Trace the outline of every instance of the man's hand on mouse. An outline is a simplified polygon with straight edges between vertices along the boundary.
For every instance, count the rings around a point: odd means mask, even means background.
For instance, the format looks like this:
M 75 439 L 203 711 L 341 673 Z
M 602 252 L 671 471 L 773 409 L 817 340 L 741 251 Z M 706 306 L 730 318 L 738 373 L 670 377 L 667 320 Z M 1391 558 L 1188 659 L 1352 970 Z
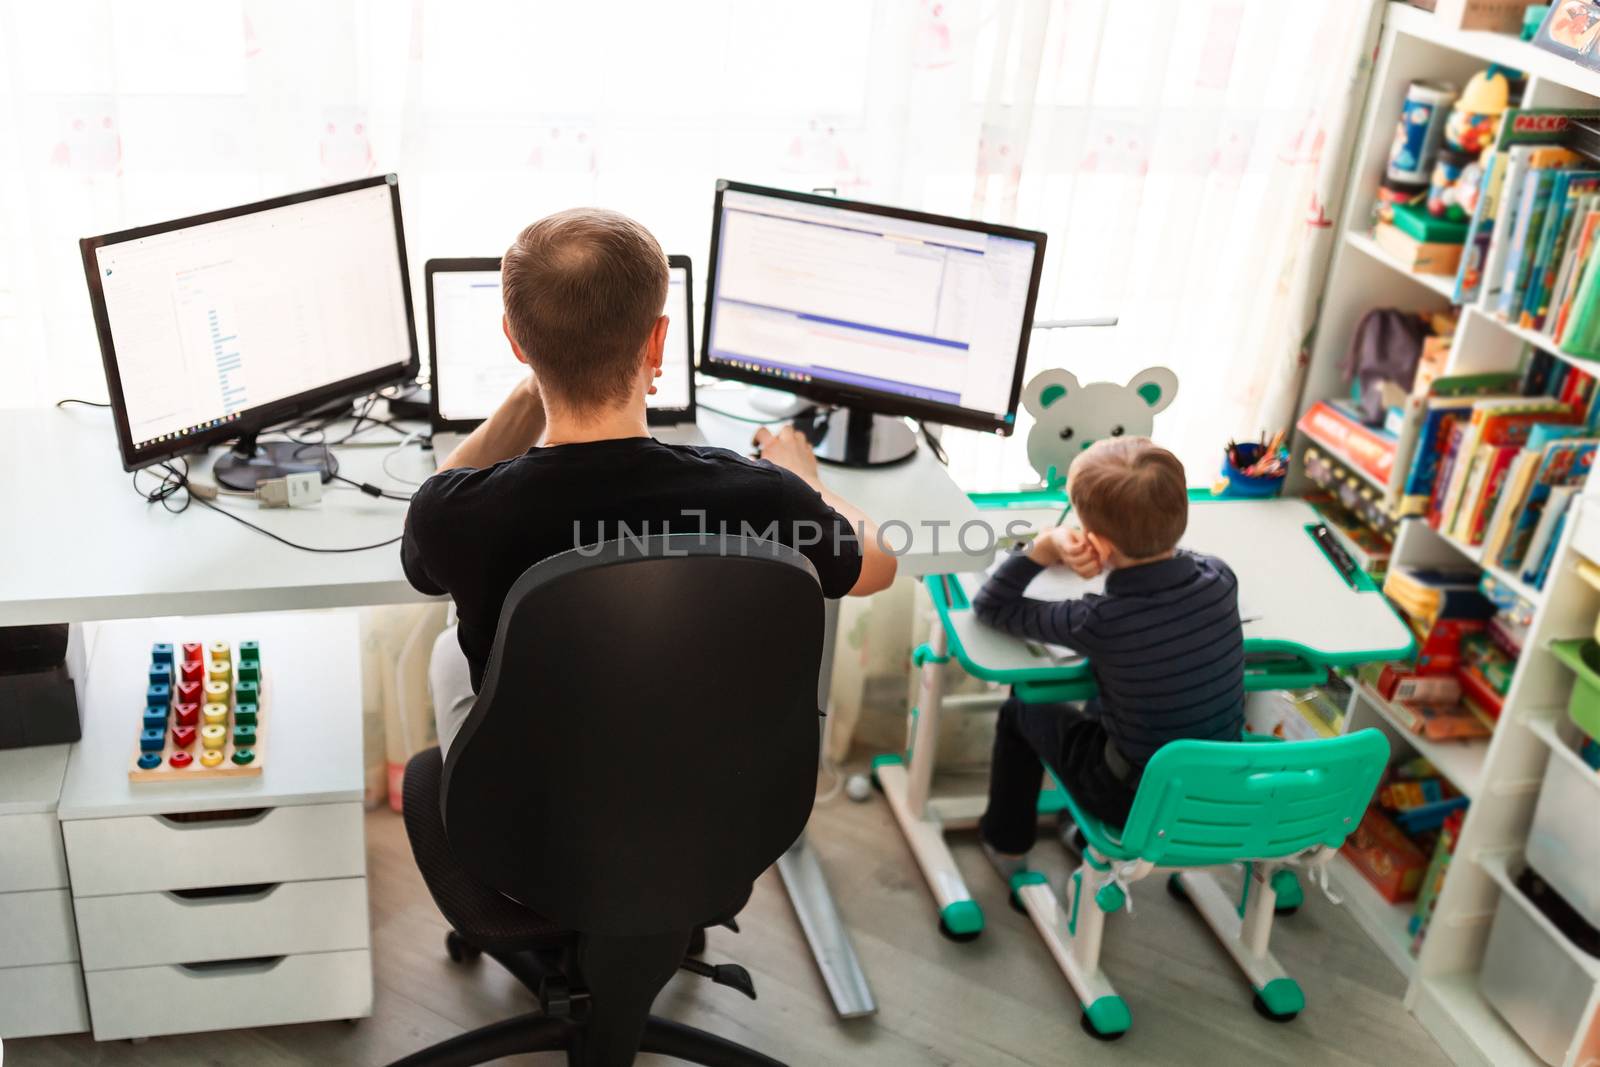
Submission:
M 784 425 L 775 434 L 765 426 L 758 429 L 753 440 L 760 457 L 788 470 L 815 487 L 820 481 L 818 463 L 811 445 L 802 434 L 791 425 Z

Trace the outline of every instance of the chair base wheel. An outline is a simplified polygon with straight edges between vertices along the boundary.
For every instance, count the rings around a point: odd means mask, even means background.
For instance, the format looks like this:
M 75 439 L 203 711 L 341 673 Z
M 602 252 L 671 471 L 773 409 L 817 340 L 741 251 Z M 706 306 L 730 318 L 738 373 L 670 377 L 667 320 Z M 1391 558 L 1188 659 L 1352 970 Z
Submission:
M 1027 910 L 1016 891 L 1012 889 L 1008 895 L 1008 902 L 1013 911 L 1025 916 L 1028 914 Z
M 1081 1027 L 1086 1034 L 1099 1041 L 1110 1042 L 1122 1038 L 1126 1033 L 1126 1029 L 1108 1032 L 1100 1030 L 1093 1024 L 1087 1011 L 1082 1011 L 1080 1018 Z
M 1275 908 L 1274 913 L 1277 916 L 1290 916 L 1296 914 L 1299 909 L 1299 905 L 1290 905 Z
M 1180 877 L 1174 873 L 1167 880 L 1166 887 L 1169 895 L 1177 900 L 1188 903 L 1190 899 L 1187 891 L 1183 886 Z
M 1282 1014 L 1274 1013 L 1260 994 L 1256 993 L 1253 998 L 1253 1005 L 1258 1015 L 1270 1021 L 1278 1023 L 1287 1023 L 1298 1017 L 1299 1011 L 1294 1011 Z
M 957 932 L 951 929 L 942 915 L 938 925 L 940 934 L 948 940 L 959 943 L 969 943 L 977 939 L 982 933 L 981 929 L 962 932 Z
M 466 963 L 476 961 L 481 955 L 481 950 L 469 944 L 453 931 L 449 931 L 446 937 L 446 950 L 449 957 L 455 963 Z

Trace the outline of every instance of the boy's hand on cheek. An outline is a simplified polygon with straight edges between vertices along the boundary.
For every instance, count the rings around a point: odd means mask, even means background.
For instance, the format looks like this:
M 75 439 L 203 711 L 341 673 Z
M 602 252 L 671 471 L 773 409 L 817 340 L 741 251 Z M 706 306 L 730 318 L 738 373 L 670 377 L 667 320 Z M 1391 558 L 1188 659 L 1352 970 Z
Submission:
M 1096 577 L 1102 569 L 1101 562 L 1093 547 L 1080 529 L 1061 530 L 1061 553 L 1062 561 L 1080 576 L 1086 579 Z
M 1028 552 L 1028 559 L 1038 565 L 1044 567 L 1056 566 L 1063 562 L 1062 545 L 1060 538 L 1062 531 L 1061 527 L 1052 527 L 1040 531 L 1036 536 Z

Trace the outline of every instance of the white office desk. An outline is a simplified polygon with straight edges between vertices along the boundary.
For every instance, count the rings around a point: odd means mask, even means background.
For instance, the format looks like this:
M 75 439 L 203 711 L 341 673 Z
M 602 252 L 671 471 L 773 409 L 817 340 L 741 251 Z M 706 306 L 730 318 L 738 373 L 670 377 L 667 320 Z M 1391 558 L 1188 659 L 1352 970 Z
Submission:
M 177 516 L 140 498 L 121 469 L 109 411 L 72 408 L 0 412 L 0 448 L 11 459 L 0 467 L 0 561 L 0 625 L 189 614 L 270 611 L 396 603 L 423 599 L 402 576 L 397 545 L 356 553 L 313 554 L 284 546 L 197 504 Z M 984 525 L 983 517 L 925 447 L 904 464 L 872 470 L 823 469 L 824 482 L 885 528 L 885 543 L 898 554 L 901 577 L 982 570 L 993 556 L 989 537 L 969 535 L 970 555 L 957 537 L 962 524 Z M 835 1005 L 844 1016 L 870 1015 L 876 1008 L 814 856 L 802 839 L 778 864 Z M 308 509 L 262 510 L 246 499 L 218 501 L 250 521 L 301 543 L 328 546 L 367 544 L 397 536 L 403 528 L 405 504 L 366 497 L 351 487 L 327 489 L 322 504 Z M 708 443 L 749 455 L 756 425 L 705 411 L 698 426 Z M 382 470 L 385 448 L 337 448 L 344 475 L 401 490 Z M 433 455 L 411 445 L 390 460 L 394 474 L 419 481 L 432 471 Z M 838 607 L 830 603 L 819 699 L 825 708 Z M 706 391 L 706 399 L 721 407 L 729 390 Z M 210 457 L 191 468 L 208 478 Z

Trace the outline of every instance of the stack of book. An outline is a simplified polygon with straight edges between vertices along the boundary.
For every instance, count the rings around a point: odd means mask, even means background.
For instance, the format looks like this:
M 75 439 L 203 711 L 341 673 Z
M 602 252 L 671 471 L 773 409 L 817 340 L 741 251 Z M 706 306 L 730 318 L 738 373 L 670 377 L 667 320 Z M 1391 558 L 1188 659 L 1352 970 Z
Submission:
M 1538 109 L 1507 111 L 1494 151 L 1485 153 L 1480 189 L 1457 274 L 1455 302 L 1475 305 L 1492 316 L 1549 338 L 1561 351 L 1587 358 L 1600 358 L 1600 178 L 1600 163 L 1576 152 L 1562 143 L 1573 120 L 1600 118 L 1600 111 Z
M 1495 605 L 1479 591 L 1479 574 L 1474 568 L 1442 569 L 1391 567 L 1382 589 L 1402 613 L 1416 637 L 1418 651 L 1412 664 L 1373 664 L 1362 675 L 1390 704 L 1392 711 L 1408 729 L 1434 740 L 1468 740 L 1488 736 L 1499 710 L 1499 701 L 1483 701 L 1480 691 L 1486 684 L 1485 636 Z

